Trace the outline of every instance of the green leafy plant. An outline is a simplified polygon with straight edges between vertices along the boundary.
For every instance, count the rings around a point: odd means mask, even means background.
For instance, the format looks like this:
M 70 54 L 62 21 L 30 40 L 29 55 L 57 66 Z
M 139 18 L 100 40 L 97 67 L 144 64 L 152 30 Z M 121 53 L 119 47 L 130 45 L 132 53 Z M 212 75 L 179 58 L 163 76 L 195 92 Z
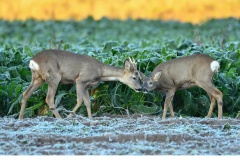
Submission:
M 29 60 L 39 51 L 51 48 L 67 50 L 80 54 L 87 54 L 107 64 L 122 67 L 125 59 L 131 57 L 137 61 L 139 70 L 148 76 L 158 64 L 179 57 L 199 53 L 203 53 L 208 54 L 220 62 L 220 69 L 213 80 L 214 84 L 223 92 L 223 108 L 224 116 L 236 117 L 240 110 L 240 92 L 239 88 L 240 84 L 240 43 L 239 20 L 233 18 L 218 20 L 211 20 L 201 25 L 168 21 L 166 22 L 158 20 L 133 20 L 129 19 L 124 21 L 116 20 L 103 19 L 96 21 L 90 18 L 80 21 L 37 21 L 33 20 L 8 22 L 0 19 L 0 116 L 15 115 L 19 114 L 21 97 L 24 90 L 28 87 L 31 80 L 31 73 L 28 67 Z M 90 94 L 92 98 L 92 109 L 94 113 L 100 114 L 104 113 L 121 114 L 141 113 L 150 114 L 161 114 L 163 102 L 165 98 L 165 94 L 154 91 L 148 94 L 137 93 L 125 85 L 119 82 L 102 82 L 91 90 Z M 174 110 L 178 115 L 204 117 L 208 112 L 210 100 L 207 95 L 202 89 L 197 87 L 186 90 L 177 91 L 173 101 Z M 45 100 L 47 89 L 47 85 L 45 84 L 35 91 L 28 101 L 25 117 L 32 117 L 40 115 L 52 115 L 48 112 Z M 59 85 L 55 100 L 58 107 L 63 107 L 69 111 L 76 105 L 76 90 L 74 85 Z M 77 114 L 87 115 L 85 107 L 81 107 Z M 64 116 L 68 113 L 63 110 L 59 112 Z

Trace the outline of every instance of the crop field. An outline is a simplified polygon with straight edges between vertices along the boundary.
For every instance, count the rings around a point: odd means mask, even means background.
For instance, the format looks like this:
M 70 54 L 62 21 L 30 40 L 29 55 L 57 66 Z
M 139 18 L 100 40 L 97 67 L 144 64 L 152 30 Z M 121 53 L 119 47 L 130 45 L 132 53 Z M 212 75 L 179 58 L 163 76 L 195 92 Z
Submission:
M 230 147 L 232 142 L 236 148 L 240 147 L 239 131 L 240 127 L 239 119 L 240 103 L 240 40 L 240 21 L 234 18 L 218 20 L 211 20 L 201 25 L 196 25 L 171 21 L 149 20 L 110 20 L 106 18 L 94 21 L 91 17 L 81 21 L 38 21 L 30 19 L 25 21 L 8 21 L 0 20 L 0 119 L 1 123 L 0 154 L 86 154 L 212 154 L 240 154 L 238 150 Z M 217 106 L 214 110 L 213 119 L 204 118 L 208 112 L 210 101 L 205 91 L 198 87 L 177 91 L 173 101 L 174 110 L 176 118 L 161 119 L 165 94 L 161 92 L 153 91 L 147 94 L 138 93 L 119 82 L 102 82 L 90 90 L 93 118 L 88 120 L 86 109 L 84 105 L 77 111 L 77 116 L 74 120 L 65 118 L 76 104 L 76 92 L 75 85 L 59 85 L 55 99 L 55 103 L 60 114 L 65 119 L 61 120 L 54 119 L 45 102 L 47 90 L 47 85 L 45 84 L 35 91 L 28 101 L 23 120 L 16 120 L 19 114 L 22 95 L 31 82 L 31 73 L 28 65 L 31 58 L 40 51 L 51 48 L 66 50 L 81 54 L 87 54 L 107 64 L 122 67 L 125 59 L 132 57 L 137 61 L 139 70 L 147 76 L 160 63 L 176 58 L 197 53 L 206 53 L 220 62 L 219 72 L 214 76 L 213 83 L 223 94 L 223 120 L 217 120 Z M 81 151 L 71 150 L 86 142 L 85 148 Z M 210 137 L 214 143 L 210 144 L 205 142 Z M 220 142 L 223 137 L 228 137 L 225 142 Z M 130 127 L 127 133 L 124 127 Z M 135 150 L 125 149 L 131 146 Z M 70 138 L 68 142 L 62 139 Z M 185 148 L 178 147 L 185 144 Z M 63 148 L 67 152 L 60 152 Z M 43 135 L 44 129 L 48 132 Z M 178 130 L 178 124 L 182 127 Z M 111 151 L 106 147 L 112 147 Z M 90 152 L 97 148 L 101 149 Z M 217 147 L 217 150 L 212 149 Z

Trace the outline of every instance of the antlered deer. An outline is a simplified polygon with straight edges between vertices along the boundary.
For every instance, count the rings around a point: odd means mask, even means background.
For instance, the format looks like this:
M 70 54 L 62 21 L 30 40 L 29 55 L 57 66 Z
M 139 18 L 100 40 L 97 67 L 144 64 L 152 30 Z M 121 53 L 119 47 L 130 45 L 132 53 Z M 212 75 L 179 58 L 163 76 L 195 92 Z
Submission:
M 61 118 L 54 104 L 54 99 L 57 88 L 59 83 L 67 84 L 72 83 L 76 83 L 77 103 L 72 112 L 75 113 L 82 103 L 82 100 L 87 108 L 88 117 L 91 118 L 91 105 L 88 90 L 92 86 L 97 84 L 101 81 L 120 81 L 136 91 L 141 91 L 141 85 L 139 81 L 140 77 L 139 73 L 137 70 L 137 65 L 134 60 L 129 59 L 125 60 L 124 64 L 124 68 L 119 68 L 105 64 L 87 55 L 82 55 L 60 50 L 46 50 L 39 53 L 33 57 L 29 64 L 32 74 L 32 80 L 30 85 L 27 89 L 23 94 L 21 104 L 21 108 L 19 116 L 19 119 L 22 119 L 27 101 L 34 91 L 39 87 L 45 82 L 48 84 L 48 90 L 46 98 L 46 102 L 53 113 L 57 118 Z
M 140 73 L 142 78 L 143 84 L 142 86 L 144 91 L 150 91 L 155 89 L 159 90 L 166 91 L 166 96 L 164 104 L 164 109 L 162 119 L 166 119 L 166 113 L 169 106 L 170 110 L 170 113 L 173 118 L 174 114 L 172 104 L 172 100 L 176 91 L 176 90 L 188 88 L 194 86 L 198 86 L 202 88 L 206 91 L 210 98 L 211 102 L 209 111 L 207 117 L 211 118 L 213 110 L 217 99 L 218 107 L 218 119 L 222 118 L 222 107 L 223 103 L 222 98 L 222 92 L 217 89 L 212 83 L 213 76 L 217 72 L 219 67 L 220 67 L 219 63 L 212 58 L 208 55 L 204 54 L 194 54 L 189 56 L 178 58 L 159 64 L 153 71 L 150 75 L 150 77 L 147 77 Z

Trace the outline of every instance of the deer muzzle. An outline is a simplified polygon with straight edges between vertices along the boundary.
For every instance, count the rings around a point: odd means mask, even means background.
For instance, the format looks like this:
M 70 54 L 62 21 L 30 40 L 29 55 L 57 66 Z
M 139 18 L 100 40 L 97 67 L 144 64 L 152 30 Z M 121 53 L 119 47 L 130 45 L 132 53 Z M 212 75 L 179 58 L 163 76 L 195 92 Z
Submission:
M 141 92 L 142 90 L 142 88 L 139 88 L 134 90 L 137 92 Z
M 147 92 L 148 94 L 148 90 L 146 88 L 142 88 L 141 91 L 146 94 Z

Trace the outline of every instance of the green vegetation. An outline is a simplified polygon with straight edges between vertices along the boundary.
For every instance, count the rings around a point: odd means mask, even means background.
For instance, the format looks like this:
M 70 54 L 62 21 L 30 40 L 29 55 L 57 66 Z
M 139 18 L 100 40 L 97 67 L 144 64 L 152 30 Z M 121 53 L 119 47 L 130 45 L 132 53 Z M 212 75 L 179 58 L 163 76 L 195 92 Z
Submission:
M 214 84 L 224 93 L 223 102 L 224 100 L 223 110 L 224 116 L 235 117 L 240 109 L 240 43 L 239 39 L 240 35 L 240 21 L 236 19 L 211 20 L 200 26 L 187 23 L 155 21 L 147 20 L 128 20 L 124 21 L 103 19 L 99 21 L 94 21 L 91 17 L 82 21 L 38 21 L 32 20 L 11 22 L 0 20 L 0 116 L 12 115 L 16 117 L 20 109 L 21 94 L 28 86 L 31 80 L 31 73 L 28 67 L 29 59 L 40 51 L 51 48 L 58 48 L 81 54 L 87 54 L 107 64 L 118 66 L 122 66 L 125 59 L 130 56 L 137 60 L 139 69 L 147 75 L 160 63 L 178 57 L 202 52 L 210 55 L 219 61 L 221 66 L 219 72 L 214 78 Z M 164 93 L 152 92 L 148 94 L 137 93 L 125 85 L 118 82 L 102 82 L 91 90 L 93 113 L 97 114 L 106 113 L 115 113 L 120 114 L 133 113 L 162 114 L 162 108 L 164 97 Z M 203 117 L 207 115 L 210 103 L 208 96 L 201 88 L 196 87 L 186 90 L 177 91 L 173 102 L 174 110 L 177 116 L 192 116 Z M 25 117 L 33 117 L 39 115 L 51 115 L 46 106 L 45 100 L 47 85 L 45 84 L 35 92 L 28 101 Z M 76 102 L 75 85 L 60 85 L 57 92 L 55 101 L 63 117 L 67 115 L 66 110 L 71 110 L 74 106 Z M 82 106 L 78 113 L 86 115 L 86 108 Z M 217 109 L 214 109 L 214 117 L 217 113 Z

